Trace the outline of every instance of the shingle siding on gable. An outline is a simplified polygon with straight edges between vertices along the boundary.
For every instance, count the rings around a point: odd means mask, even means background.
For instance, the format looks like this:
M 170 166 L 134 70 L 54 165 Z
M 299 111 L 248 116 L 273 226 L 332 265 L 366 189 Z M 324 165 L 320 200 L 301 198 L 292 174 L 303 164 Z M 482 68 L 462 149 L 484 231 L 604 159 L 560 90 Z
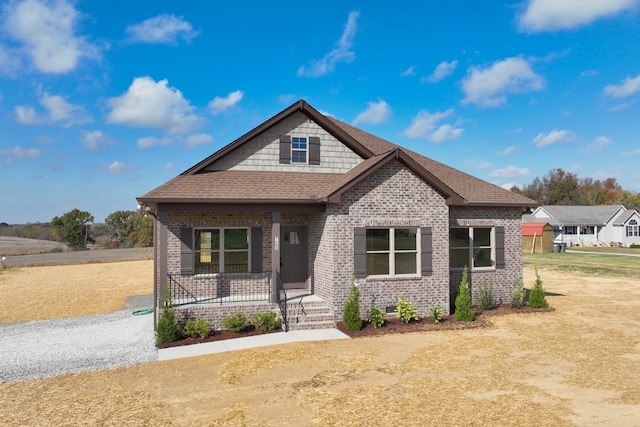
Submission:
M 353 152 L 302 113 L 298 112 L 293 115 L 209 166 L 206 170 L 240 170 L 263 171 L 306 172 L 325 173 L 345 173 L 364 160 Z M 320 137 L 320 165 L 292 164 L 280 164 L 280 135 L 287 135 L 313 137 Z

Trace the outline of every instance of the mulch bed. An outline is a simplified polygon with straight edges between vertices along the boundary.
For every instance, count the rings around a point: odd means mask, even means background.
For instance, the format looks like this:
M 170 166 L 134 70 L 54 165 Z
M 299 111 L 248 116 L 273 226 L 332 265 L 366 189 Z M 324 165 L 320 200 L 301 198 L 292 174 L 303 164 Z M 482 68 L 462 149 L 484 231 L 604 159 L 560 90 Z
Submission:
M 402 323 L 398 318 L 390 317 L 383 327 L 373 328 L 370 323 L 365 321 L 361 330 L 355 331 L 346 329 L 341 321 L 337 323 L 337 329 L 352 338 L 374 336 L 403 333 L 433 331 L 487 328 L 492 326 L 489 317 L 513 314 L 520 314 L 555 311 L 552 307 L 541 309 L 532 308 L 526 305 L 519 309 L 511 309 L 508 304 L 502 304 L 492 310 L 485 310 L 477 306 L 473 307 L 476 316 L 474 321 L 470 322 L 457 321 L 453 315 L 443 316 L 440 323 L 436 324 L 429 318 L 423 318 L 419 321 L 413 321 L 409 323 Z M 215 330 L 207 337 L 203 339 L 187 337 L 177 341 L 157 345 L 158 349 L 225 340 L 283 331 L 279 329 L 268 332 L 262 332 L 256 329 L 253 325 L 249 325 L 243 332 L 237 333 L 226 330 Z

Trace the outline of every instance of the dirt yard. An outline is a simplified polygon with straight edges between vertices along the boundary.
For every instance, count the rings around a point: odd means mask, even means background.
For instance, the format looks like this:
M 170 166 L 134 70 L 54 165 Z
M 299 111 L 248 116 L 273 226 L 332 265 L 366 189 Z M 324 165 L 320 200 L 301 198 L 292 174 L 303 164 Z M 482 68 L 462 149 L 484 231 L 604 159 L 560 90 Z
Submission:
M 426 332 L 325 342 L 300 343 L 149 364 L 116 370 L 68 375 L 20 383 L 0 384 L 0 422 L 10 426 L 75 425 L 136 426 L 288 426 L 461 425 L 536 425 L 541 426 L 640 425 L 640 280 L 563 274 L 539 268 L 553 312 L 492 317 L 493 327 L 458 331 Z M 91 267 L 110 269 L 80 272 L 49 267 L 36 274 L 29 269 L 19 274 L 31 283 L 21 289 L 35 301 L 41 299 L 34 276 L 44 276 L 58 283 L 44 307 L 51 307 L 64 302 L 66 291 L 75 295 L 74 282 L 98 282 L 90 277 L 104 277 L 99 288 L 105 288 L 131 277 L 151 283 L 151 262 L 134 262 L 115 265 L 99 264 Z M 3 291 L 14 273 L 0 273 L 1 301 L 13 304 Z M 525 286 L 532 284 L 533 271 L 525 270 Z M 149 293 L 143 284 L 131 286 L 133 291 Z M 90 300 L 102 299 L 104 292 L 96 292 Z M 121 302 L 125 295 L 109 297 Z M 46 308 L 34 311 L 42 315 Z

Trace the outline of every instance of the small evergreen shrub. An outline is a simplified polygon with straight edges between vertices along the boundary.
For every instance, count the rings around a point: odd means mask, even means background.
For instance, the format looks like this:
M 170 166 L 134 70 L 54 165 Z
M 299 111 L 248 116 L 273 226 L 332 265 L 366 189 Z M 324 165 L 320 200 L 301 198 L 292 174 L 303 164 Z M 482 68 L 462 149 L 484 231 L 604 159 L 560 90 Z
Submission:
M 203 319 L 199 318 L 195 320 L 189 319 L 187 320 L 183 329 L 183 334 L 190 337 L 195 338 L 205 338 L 209 335 L 211 323 Z
M 362 320 L 360 316 L 359 302 L 360 300 L 360 292 L 357 285 L 355 283 L 355 279 L 353 276 L 351 280 L 352 284 L 350 292 L 345 302 L 343 316 L 343 324 L 347 329 L 356 331 L 362 329 Z
M 455 301 L 455 319 L 459 321 L 464 321 L 469 322 L 474 320 L 475 314 L 472 308 L 468 279 L 468 269 L 465 265 L 461 282 L 459 286 L 458 295 Z
M 406 301 L 402 299 L 403 293 L 399 295 L 398 305 L 395 310 L 397 314 L 399 319 L 404 323 L 408 323 L 412 320 L 419 321 L 420 319 L 417 313 L 417 310 L 415 304 Z
M 542 280 L 539 275 L 536 266 L 535 271 L 535 277 L 534 284 L 530 292 L 529 297 L 529 306 L 533 308 L 545 308 L 549 306 L 546 300 L 545 293 L 544 289 L 542 285 Z
M 260 313 L 256 314 L 253 319 L 253 323 L 256 328 L 257 329 L 262 332 L 269 332 L 281 328 L 282 324 L 282 319 L 278 318 L 276 312 L 273 311 L 269 312 Z
M 156 338 L 156 344 L 161 344 L 171 342 L 178 340 L 181 336 L 180 328 L 176 319 L 171 293 L 170 286 L 166 286 L 165 296 L 163 300 L 163 308 L 157 324 L 155 332 Z
M 369 321 L 373 328 L 377 328 L 383 326 L 387 319 L 387 313 L 381 310 L 377 305 L 373 305 L 369 311 Z
M 523 306 L 524 296 L 525 294 L 523 286 L 522 279 L 517 277 L 513 293 L 509 303 L 510 307 L 514 309 L 519 309 Z
M 243 331 L 248 325 L 247 320 L 245 316 L 242 312 L 238 312 L 233 315 L 228 316 L 223 319 L 221 323 L 224 327 L 228 329 L 229 331 L 239 333 Z
M 640 244 L 630 244 L 631 245 L 628 247 L 632 248 L 636 248 L 634 249 L 640 248 Z
M 432 319 L 435 324 L 437 324 L 441 321 L 443 313 L 443 309 L 440 307 L 432 307 L 429 311 L 431 319 Z
M 491 310 L 495 309 L 497 305 L 495 299 L 493 291 L 493 285 L 492 280 L 488 286 L 483 285 L 479 287 L 479 292 L 478 301 L 481 307 L 485 310 Z

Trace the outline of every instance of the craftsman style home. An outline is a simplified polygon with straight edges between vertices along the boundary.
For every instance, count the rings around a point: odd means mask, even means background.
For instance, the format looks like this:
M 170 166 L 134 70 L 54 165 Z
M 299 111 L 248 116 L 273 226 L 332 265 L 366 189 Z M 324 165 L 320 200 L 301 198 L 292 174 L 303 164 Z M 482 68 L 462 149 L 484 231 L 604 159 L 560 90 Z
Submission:
M 636 210 L 629 210 L 622 205 L 582 206 L 561 206 L 546 205 L 537 207 L 531 214 L 523 215 L 523 222 L 545 221 L 552 225 L 554 232 L 554 242 L 568 245 L 589 246 L 605 245 L 626 246 L 633 244 L 640 244 L 640 235 L 639 230 L 640 216 Z
M 137 199 L 144 210 L 155 216 L 155 240 L 154 273 L 156 308 L 161 308 L 165 292 L 171 292 L 178 316 L 206 318 L 217 328 L 224 317 L 241 310 L 249 317 L 258 312 L 278 311 L 290 328 L 333 327 L 341 318 L 345 300 L 354 280 L 361 292 L 361 312 L 365 315 L 373 304 L 392 313 L 400 295 L 414 304 L 423 317 L 431 307 L 441 307 L 448 314 L 465 266 L 469 268 L 472 293 L 476 293 L 479 286 L 493 284 L 495 297 L 505 303 L 510 298 L 517 278 L 522 278 L 521 217 L 525 209 L 537 206 L 534 201 L 481 180 L 358 129 L 329 116 L 323 115 L 304 101 L 299 101 L 176 177 Z

